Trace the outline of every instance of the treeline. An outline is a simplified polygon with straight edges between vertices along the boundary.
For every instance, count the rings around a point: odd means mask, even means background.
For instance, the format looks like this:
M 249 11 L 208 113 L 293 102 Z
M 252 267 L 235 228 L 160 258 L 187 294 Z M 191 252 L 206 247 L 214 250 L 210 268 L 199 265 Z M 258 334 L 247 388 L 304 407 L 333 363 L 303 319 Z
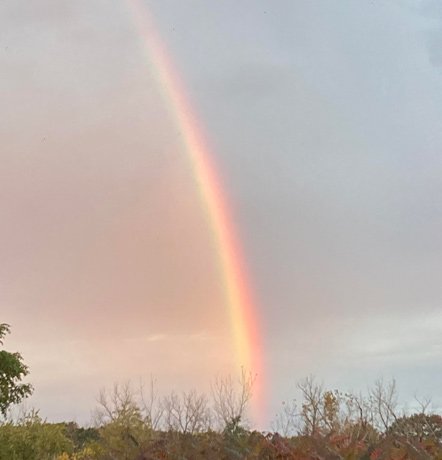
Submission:
M 150 460 L 247 459 L 340 460 L 365 459 L 369 460 L 442 459 L 442 417 L 431 411 L 430 401 L 418 401 L 417 411 L 406 411 L 398 407 L 395 382 L 377 382 L 364 394 L 347 393 L 328 389 L 310 377 L 298 383 L 299 403 L 295 400 L 285 402 L 275 418 L 271 432 L 257 432 L 247 424 L 247 406 L 252 396 L 254 377 L 243 370 L 237 380 L 230 377 L 218 378 L 214 381 L 209 395 L 192 391 L 159 396 L 153 379 L 148 386 L 115 385 L 112 390 L 103 390 L 99 395 L 91 427 L 81 427 L 74 423 L 48 423 L 34 410 L 17 410 L 17 404 L 32 393 L 32 386 L 22 381 L 30 372 L 19 353 L 0 350 L 0 460 Z M 0 347 L 9 331 L 9 325 L 0 324 Z
M 101 391 L 92 427 L 84 428 L 72 423 L 45 423 L 34 410 L 3 422 L 0 426 L 0 460 L 100 460 L 195 459 L 369 459 L 442 459 L 442 417 L 430 412 L 430 401 L 420 401 L 417 412 L 407 414 L 398 409 L 395 382 L 376 382 L 366 394 L 343 393 L 337 390 L 329 390 L 310 377 L 299 383 L 300 401 L 285 402 L 275 419 L 272 432 L 260 432 L 251 430 L 245 421 L 247 406 L 253 387 L 253 378 L 243 372 L 238 382 L 229 377 L 215 380 L 210 396 L 194 391 L 159 397 L 152 382 L 148 389 L 140 387 L 135 390 L 129 385 L 115 385 L 111 391 Z

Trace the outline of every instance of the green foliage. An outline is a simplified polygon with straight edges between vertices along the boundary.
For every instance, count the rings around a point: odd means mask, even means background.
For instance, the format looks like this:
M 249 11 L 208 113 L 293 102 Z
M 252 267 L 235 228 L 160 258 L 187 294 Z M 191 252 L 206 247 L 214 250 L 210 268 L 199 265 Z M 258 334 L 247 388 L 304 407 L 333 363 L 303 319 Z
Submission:
M 33 411 L 25 415 L 16 422 L 6 422 L 0 426 L 0 460 L 51 460 L 64 453 L 69 454 L 73 452 L 74 446 L 71 440 L 67 436 L 64 424 L 49 424 L 45 422 L 39 417 L 38 413 Z
M 67 437 L 72 441 L 75 451 L 80 451 L 88 447 L 92 444 L 99 440 L 100 435 L 98 428 L 88 427 L 79 427 L 77 423 L 71 422 L 59 424 L 63 427 Z
M 20 402 L 32 393 L 32 385 L 20 383 L 25 376 L 29 373 L 28 367 L 23 362 L 22 356 L 17 352 L 13 353 L 2 350 L 0 352 L 0 415 L 5 416 L 8 409 L 11 405 L 16 404 Z M 3 345 L 3 339 L 10 331 L 9 325 L 5 324 L 0 324 L 0 345 Z

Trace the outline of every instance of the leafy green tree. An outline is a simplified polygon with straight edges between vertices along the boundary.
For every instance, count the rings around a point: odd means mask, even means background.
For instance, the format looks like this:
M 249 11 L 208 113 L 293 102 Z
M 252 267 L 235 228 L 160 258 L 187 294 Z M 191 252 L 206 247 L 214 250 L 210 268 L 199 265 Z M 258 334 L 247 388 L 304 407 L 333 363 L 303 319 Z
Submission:
M 4 350 L 0 350 L 0 415 L 5 416 L 8 409 L 11 405 L 18 403 L 31 394 L 33 389 L 31 385 L 21 383 L 22 379 L 29 373 L 29 369 L 23 362 L 21 354 L 17 352 L 13 353 Z M 0 324 L 0 346 L 3 346 L 3 339 L 10 331 L 10 326 L 7 324 Z

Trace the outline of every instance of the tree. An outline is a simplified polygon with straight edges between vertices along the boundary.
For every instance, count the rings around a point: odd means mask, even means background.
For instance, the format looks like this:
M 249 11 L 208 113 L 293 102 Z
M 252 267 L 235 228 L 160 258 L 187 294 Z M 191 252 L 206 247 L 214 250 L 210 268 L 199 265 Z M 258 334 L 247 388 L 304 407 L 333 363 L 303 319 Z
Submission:
M 95 412 L 95 421 L 99 436 L 98 447 L 108 454 L 98 458 L 111 459 L 131 460 L 139 457 L 138 456 L 150 442 L 153 434 L 149 419 L 145 417 L 139 403 L 137 396 L 128 382 L 121 385 L 115 384 L 112 391 L 101 390 L 98 399 L 99 406 Z
M 370 390 L 369 399 L 373 407 L 374 416 L 376 428 L 382 431 L 386 431 L 391 426 L 393 422 L 397 420 L 396 410 L 397 404 L 397 400 L 396 383 L 394 379 L 390 383 L 384 383 L 383 380 L 376 380 L 374 387 Z
M 299 390 L 301 391 L 303 400 L 301 414 L 304 426 L 303 433 L 308 436 L 314 436 L 319 435 L 325 418 L 323 414 L 323 402 L 325 394 L 324 387 L 320 384 L 316 383 L 313 376 L 309 376 L 302 381 L 297 385 Z
M 13 353 L 4 350 L 0 350 L 0 415 L 5 416 L 8 409 L 11 405 L 16 404 L 20 402 L 31 394 L 33 390 L 32 385 L 20 383 L 24 377 L 28 375 L 29 371 L 28 367 L 24 364 L 21 354 L 17 352 Z M 3 339 L 10 331 L 10 326 L 7 324 L 0 324 L 0 346 L 3 346 Z
M 398 436 L 402 436 L 410 440 L 416 440 L 420 442 L 426 439 L 432 439 L 438 442 L 442 442 L 442 417 L 437 414 L 430 414 L 420 413 L 418 414 L 406 415 L 399 418 L 392 424 L 388 431 L 388 434 L 393 434 Z
M 272 429 L 281 435 L 286 438 L 294 436 L 301 431 L 300 424 L 300 415 L 296 400 L 291 400 L 287 401 L 283 401 L 281 411 L 276 414 L 276 418 L 272 424 Z
M 48 460 L 68 458 L 74 447 L 72 440 L 68 438 L 65 424 L 52 424 L 45 421 L 39 416 L 38 411 L 32 410 L 22 413 L 16 421 L 9 421 L 0 426 L 0 460 Z
M 223 429 L 229 426 L 238 425 L 244 421 L 247 406 L 252 396 L 253 387 L 256 377 L 251 373 L 245 371 L 243 367 L 238 382 L 235 382 L 230 375 L 226 377 L 217 377 L 212 387 L 213 408 L 216 420 L 218 424 Z
M 174 392 L 163 398 L 163 407 L 166 426 L 167 429 L 180 432 L 185 434 L 187 433 L 194 434 L 208 431 L 211 427 L 212 414 L 208 405 L 208 399 L 204 394 L 200 394 L 193 390 L 191 391 L 182 393 L 181 397 Z

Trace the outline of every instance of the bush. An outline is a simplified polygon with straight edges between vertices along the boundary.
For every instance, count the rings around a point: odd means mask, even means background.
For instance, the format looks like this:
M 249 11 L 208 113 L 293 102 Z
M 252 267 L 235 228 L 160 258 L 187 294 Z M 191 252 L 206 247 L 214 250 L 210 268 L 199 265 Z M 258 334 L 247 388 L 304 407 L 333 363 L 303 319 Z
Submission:
M 39 416 L 37 412 L 32 411 L 26 414 L 16 422 L 9 421 L 0 425 L 0 460 L 51 460 L 64 453 L 69 454 L 73 452 L 74 446 L 71 440 L 67 437 L 65 426 L 56 424 L 50 424 L 43 421 Z

